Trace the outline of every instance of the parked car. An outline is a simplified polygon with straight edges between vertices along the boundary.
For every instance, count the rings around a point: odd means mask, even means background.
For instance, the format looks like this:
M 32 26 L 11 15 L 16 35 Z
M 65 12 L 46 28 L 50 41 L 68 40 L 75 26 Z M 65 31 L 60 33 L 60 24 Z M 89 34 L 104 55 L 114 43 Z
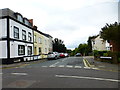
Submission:
M 49 52 L 47 56 L 47 59 L 55 59 L 55 60 L 59 58 L 59 53 L 57 52 Z
M 68 53 L 64 53 L 65 57 L 69 57 Z
M 60 58 L 64 58 L 65 57 L 64 53 L 60 53 Z
M 82 56 L 81 53 L 77 53 L 75 56 Z

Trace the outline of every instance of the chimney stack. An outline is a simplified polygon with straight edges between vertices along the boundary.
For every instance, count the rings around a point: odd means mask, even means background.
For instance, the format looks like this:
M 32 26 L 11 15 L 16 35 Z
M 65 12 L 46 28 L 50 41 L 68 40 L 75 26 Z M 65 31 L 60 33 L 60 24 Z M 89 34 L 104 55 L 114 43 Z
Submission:
M 32 25 L 33 27 L 33 19 L 29 19 L 29 21 Z

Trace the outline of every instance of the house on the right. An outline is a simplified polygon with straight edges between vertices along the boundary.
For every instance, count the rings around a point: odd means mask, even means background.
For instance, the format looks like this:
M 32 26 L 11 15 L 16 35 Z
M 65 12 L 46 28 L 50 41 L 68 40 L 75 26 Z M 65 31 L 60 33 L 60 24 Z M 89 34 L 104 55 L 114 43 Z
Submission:
M 107 42 L 109 41 L 104 40 L 99 36 L 101 35 L 96 35 L 98 36 L 94 36 L 91 40 L 92 48 L 92 50 L 104 51 L 108 50 L 107 51 L 111 50 L 112 45 L 109 43 Z

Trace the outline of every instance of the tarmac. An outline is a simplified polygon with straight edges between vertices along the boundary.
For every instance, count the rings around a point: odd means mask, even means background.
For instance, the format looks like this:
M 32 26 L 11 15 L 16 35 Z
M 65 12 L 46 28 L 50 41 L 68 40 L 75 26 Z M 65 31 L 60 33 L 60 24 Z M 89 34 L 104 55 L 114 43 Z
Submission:
M 94 60 L 94 57 L 92 56 L 84 56 L 86 57 L 82 57 L 84 58 L 84 62 L 85 62 L 88 68 L 93 68 L 94 69 L 107 71 L 120 72 L 120 64 L 112 64 L 107 62 L 103 62 Z M 34 64 L 40 62 L 38 63 L 43 62 L 47 61 L 45 60 L 47 59 L 42 59 L 44 60 L 32 61 L 32 63 L 28 62 L 24 62 L 11 64 L 0 65 L 0 69 L 4 69 L 13 68 L 24 66 L 31 64 Z

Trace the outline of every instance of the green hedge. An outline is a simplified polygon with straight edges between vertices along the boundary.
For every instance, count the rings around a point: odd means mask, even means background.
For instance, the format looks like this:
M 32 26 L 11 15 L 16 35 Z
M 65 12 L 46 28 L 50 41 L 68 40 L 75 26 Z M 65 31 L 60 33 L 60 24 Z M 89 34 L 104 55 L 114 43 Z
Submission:
M 120 52 L 116 52 L 106 51 L 100 51 L 94 50 L 93 53 L 94 53 L 94 57 L 99 58 L 101 56 L 109 57 L 113 57 L 113 59 L 117 59 L 117 62 L 120 63 Z

